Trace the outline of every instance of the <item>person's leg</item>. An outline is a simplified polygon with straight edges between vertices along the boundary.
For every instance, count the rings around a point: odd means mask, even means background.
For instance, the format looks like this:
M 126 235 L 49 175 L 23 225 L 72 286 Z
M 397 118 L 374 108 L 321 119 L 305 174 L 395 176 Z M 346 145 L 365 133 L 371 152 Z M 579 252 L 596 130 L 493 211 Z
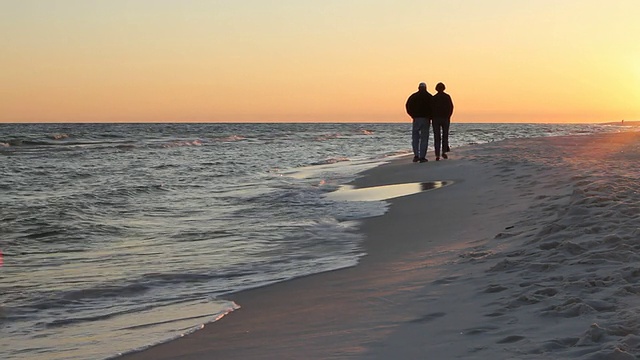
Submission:
M 429 119 L 424 118 L 426 119 L 423 119 L 420 134 L 420 159 L 426 159 L 426 156 L 429 138 L 429 134 L 430 126 Z
M 441 135 L 442 127 L 442 123 L 440 119 L 434 118 L 432 122 L 433 122 L 434 145 L 435 154 L 436 158 L 436 161 L 438 161 L 440 157 Z
M 442 143 L 443 155 L 447 152 L 451 151 L 450 150 L 449 145 L 449 137 L 450 119 L 445 119 L 447 120 L 443 121 L 442 128 Z
M 418 118 L 414 118 L 413 120 L 412 127 L 412 147 L 414 155 L 414 163 L 420 156 L 419 150 L 420 136 L 420 122 Z

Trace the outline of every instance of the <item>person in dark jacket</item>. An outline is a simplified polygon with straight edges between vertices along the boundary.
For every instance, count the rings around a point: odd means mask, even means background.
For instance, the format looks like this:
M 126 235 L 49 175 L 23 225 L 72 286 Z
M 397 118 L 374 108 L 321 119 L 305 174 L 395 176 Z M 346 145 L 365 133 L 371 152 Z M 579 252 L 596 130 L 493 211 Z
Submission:
M 429 137 L 429 133 L 431 114 L 431 100 L 432 96 L 427 90 L 426 83 L 421 82 L 418 87 L 418 91 L 409 96 L 405 105 L 406 111 L 413 120 L 412 125 L 412 146 L 414 155 L 413 162 L 427 162 L 426 155 Z
M 448 157 L 446 153 L 450 151 L 449 144 L 449 135 L 450 119 L 452 115 L 454 106 L 451 97 L 443 91 L 446 89 L 444 84 L 440 82 L 436 86 L 437 93 L 432 97 L 432 116 L 436 161 L 439 161 L 441 152 L 443 158 L 447 159 Z

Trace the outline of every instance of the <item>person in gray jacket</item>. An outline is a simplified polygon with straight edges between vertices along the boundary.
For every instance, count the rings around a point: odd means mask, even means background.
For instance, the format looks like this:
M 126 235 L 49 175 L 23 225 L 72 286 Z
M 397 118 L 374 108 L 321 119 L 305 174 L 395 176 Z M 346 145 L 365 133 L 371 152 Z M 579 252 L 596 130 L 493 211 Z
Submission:
M 446 153 L 450 151 L 449 144 L 449 133 L 450 121 L 453 111 L 454 106 L 450 95 L 444 92 L 445 88 L 444 84 L 440 82 L 436 86 L 437 93 L 432 97 L 431 104 L 434 139 L 434 145 L 436 158 L 436 162 L 440 160 L 440 153 L 444 159 L 448 158 Z
M 410 95 L 405 105 L 406 111 L 413 120 L 412 125 L 412 146 L 414 155 L 413 162 L 427 162 L 426 155 L 429 137 L 429 131 L 431 115 L 431 100 L 432 96 L 427 90 L 426 83 L 421 82 L 418 87 L 418 91 Z

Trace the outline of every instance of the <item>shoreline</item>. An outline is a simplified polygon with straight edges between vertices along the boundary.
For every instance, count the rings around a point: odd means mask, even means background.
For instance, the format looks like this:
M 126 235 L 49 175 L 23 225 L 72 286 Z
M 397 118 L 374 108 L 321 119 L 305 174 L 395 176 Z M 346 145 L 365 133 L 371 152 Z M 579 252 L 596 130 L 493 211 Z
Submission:
M 364 248 L 367 253 L 356 266 L 307 276 L 233 294 L 224 298 L 239 304 L 241 308 L 183 338 L 157 345 L 143 351 L 124 355 L 120 359 L 171 359 L 175 358 L 198 359 L 198 355 L 225 358 L 324 358 L 329 347 L 338 356 L 354 355 L 348 349 L 357 348 L 356 354 L 362 351 L 357 343 L 366 343 L 384 338 L 390 331 L 384 326 L 377 326 L 379 314 L 387 314 L 386 324 L 410 320 L 408 316 L 394 313 L 393 305 L 398 302 L 389 296 L 403 296 L 394 289 L 396 283 L 420 282 L 423 271 L 411 274 L 399 273 L 400 279 L 389 277 L 387 269 L 402 267 L 408 252 L 423 254 L 433 247 L 442 247 L 432 261 L 439 264 L 452 256 L 446 241 L 458 224 L 452 223 L 438 230 L 431 241 L 397 241 L 388 245 L 389 237 L 403 239 L 413 237 L 415 230 L 411 225 L 422 221 L 422 213 L 406 214 L 405 209 L 412 209 L 424 202 L 446 200 L 450 189 L 456 190 L 458 186 L 471 191 L 464 183 L 470 180 L 462 172 L 472 167 L 476 174 L 483 172 L 481 166 L 465 160 L 452 160 L 422 164 L 411 163 L 409 158 L 402 158 L 364 172 L 353 184 L 358 188 L 412 182 L 452 180 L 460 183 L 447 187 L 389 200 L 391 204 L 388 212 L 380 217 L 368 218 L 361 221 L 359 231 L 365 234 Z M 309 340 L 297 337 L 302 318 L 316 333 L 313 339 L 326 338 L 315 346 L 315 355 L 310 355 Z M 261 352 L 274 346 L 278 347 L 283 357 Z M 352 334 L 358 329 L 367 329 L 368 334 L 350 335 L 353 339 L 345 341 L 347 332 Z M 464 205 L 466 193 L 458 195 L 459 200 L 451 205 L 457 207 Z M 322 329 L 331 328 L 332 324 L 339 328 L 337 337 Z M 493 224 L 487 234 L 501 229 L 502 225 Z M 260 338 L 278 338 L 278 346 Z M 205 345 L 208 341 L 225 343 L 225 346 Z M 346 342 L 343 350 L 336 350 L 339 341 Z M 271 325 L 284 329 L 277 332 L 272 331 Z M 334 314 L 332 319 L 324 319 L 324 314 Z M 291 338 L 286 346 L 281 343 L 284 338 Z M 390 222 L 397 230 L 385 229 Z M 472 208 L 466 208 L 467 217 L 471 215 Z M 296 300 L 297 305 L 290 306 L 290 300 Z M 292 318 L 291 311 L 299 315 Z M 413 259 L 409 263 L 423 260 Z M 433 273 L 432 281 L 438 277 Z
M 569 339 L 593 330 L 592 321 L 606 311 L 590 305 L 594 312 L 577 310 L 580 316 L 563 317 L 561 312 L 540 318 L 528 305 L 548 305 L 566 298 L 551 282 L 569 281 L 561 275 L 551 276 L 555 265 L 538 258 L 533 264 L 522 253 L 538 254 L 541 240 L 564 233 L 553 226 L 563 208 L 570 205 L 577 187 L 590 185 L 581 183 L 581 161 L 588 161 L 605 146 L 638 144 L 640 134 L 621 133 L 598 135 L 514 140 L 454 149 L 449 160 L 415 165 L 405 157 L 366 171 L 353 183 L 357 188 L 413 182 L 454 181 L 450 186 L 391 199 L 388 213 L 363 220 L 359 231 L 366 235 L 364 246 L 367 253 L 357 266 L 308 276 L 234 294 L 224 297 L 239 304 L 241 308 L 185 337 L 123 356 L 118 359 L 288 359 L 360 358 L 364 359 L 423 358 L 427 354 L 436 359 L 481 357 L 488 358 L 505 357 L 505 352 L 545 359 L 544 337 L 559 338 L 556 350 L 549 346 L 548 352 L 565 351 L 561 357 L 576 357 Z M 608 349 L 612 344 L 584 341 L 583 351 L 603 351 L 627 359 L 625 349 Z M 536 276 L 550 284 L 533 286 Z M 528 294 L 529 288 L 548 292 Z M 554 324 L 555 334 L 543 329 Z M 564 168 L 553 162 L 567 163 Z

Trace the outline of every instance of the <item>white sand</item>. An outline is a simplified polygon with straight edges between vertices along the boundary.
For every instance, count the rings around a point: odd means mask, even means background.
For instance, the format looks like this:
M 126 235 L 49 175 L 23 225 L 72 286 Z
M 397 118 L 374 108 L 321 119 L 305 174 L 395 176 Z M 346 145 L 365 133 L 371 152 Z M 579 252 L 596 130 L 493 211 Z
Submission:
M 381 217 L 369 219 L 362 224 L 368 254 L 357 267 L 306 277 L 230 296 L 243 308 L 185 338 L 125 357 L 129 359 L 597 359 L 635 359 L 640 353 L 640 186 L 640 133 L 606 135 L 514 140 L 452 150 L 450 160 L 416 165 L 406 158 L 369 171 L 354 184 L 359 187 L 444 180 L 454 183 L 434 190 L 392 199 L 389 212 Z
M 516 140 L 487 145 L 465 152 L 465 157 L 483 165 L 492 174 L 494 186 L 485 184 L 469 202 L 487 201 L 486 211 L 491 213 L 500 208 L 512 208 L 517 212 L 497 221 L 507 226 L 488 237 L 486 231 L 451 240 L 467 242 L 444 268 L 442 275 L 416 292 L 415 302 L 423 296 L 422 310 L 413 321 L 400 325 L 392 335 L 372 347 L 364 358 L 381 359 L 453 359 L 635 359 L 640 353 L 640 254 L 640 134 L 634 134 Z M 447 214 L 449 219 L 455 218 L 455 214 Z

